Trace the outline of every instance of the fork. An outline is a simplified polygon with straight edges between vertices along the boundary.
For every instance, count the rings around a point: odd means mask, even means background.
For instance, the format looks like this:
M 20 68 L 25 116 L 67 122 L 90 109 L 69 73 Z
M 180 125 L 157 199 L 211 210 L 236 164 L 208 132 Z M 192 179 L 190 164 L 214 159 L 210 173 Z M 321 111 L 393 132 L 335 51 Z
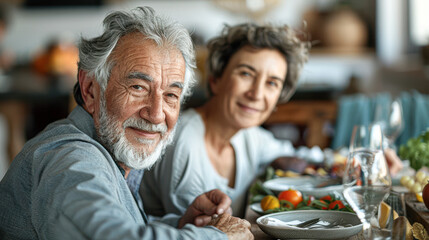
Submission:
M 316 218 L 306 221 L 303 222 L 296 225 L 293 226 L 296 227 L 303 228 L 308 227 L 317 223 L 318 221 L 319 223 L 320 218 Z
M 337 221 L 333 221 L 335 222 L 332 222 L 327 225 L 320 225 L 320 224 L 318 225 L 309 227 L 309 229 L 322 228 L 331 228 L 335 227 L 339 225 L 339 222 Z

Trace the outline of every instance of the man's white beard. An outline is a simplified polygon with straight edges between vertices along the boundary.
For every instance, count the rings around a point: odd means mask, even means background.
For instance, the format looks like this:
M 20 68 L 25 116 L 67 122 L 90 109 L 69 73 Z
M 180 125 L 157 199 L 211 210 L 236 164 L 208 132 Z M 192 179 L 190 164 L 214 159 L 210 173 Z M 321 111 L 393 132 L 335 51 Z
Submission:
M 99 139 L 103 145 L 105 147 L 113 154 L 117 161 L 123 162 L 127 166 L 133 169 L 149 169 L 154 165 L 164 152 L 166 147 L 172 142 L 176 127 L 176 125 L 171 133 L 167 135 L 167 128 L 165 124 L 156 125 L 142 119 L 129 118 L 124 122 L 123 126 L 119 126 L 119 122 L 113 118 L 115 117 L 108 116 L 104 94 L 102 92 L 100 102 L 100 108 L 99 125 L 96 129 Z M 125 127 L 132 127 L 148 131 L 157 131 L 161 133 L 161 139 L 153 152 L 149 153 L 142 151 L 140 152 L 135 150 L 132 145 L 125 136 Z M 146 139 L 136 139 L 142 144 L 151 145 L 155 141 Z

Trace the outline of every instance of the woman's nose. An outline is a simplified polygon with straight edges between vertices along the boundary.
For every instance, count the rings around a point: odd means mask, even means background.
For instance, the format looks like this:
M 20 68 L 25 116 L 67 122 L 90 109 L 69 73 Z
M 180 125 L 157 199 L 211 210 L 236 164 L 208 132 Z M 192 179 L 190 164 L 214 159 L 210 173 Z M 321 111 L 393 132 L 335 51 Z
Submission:
M 264 89 L 264 83 L 263 79 L 259 78 L 254 81 L 249 91 L 248 92 L 248 96 L 253 99 L 256 100 L 260 99 L 263 97 Z

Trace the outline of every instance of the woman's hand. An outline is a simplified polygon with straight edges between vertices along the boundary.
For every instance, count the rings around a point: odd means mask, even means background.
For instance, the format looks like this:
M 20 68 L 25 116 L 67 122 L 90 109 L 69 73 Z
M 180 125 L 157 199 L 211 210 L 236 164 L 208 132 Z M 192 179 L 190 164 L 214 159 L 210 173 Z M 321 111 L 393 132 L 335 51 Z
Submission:
M 384 151 L 385 156 L 387 163 L 389 167 L 390 173 L 393 177 L 395 175 L 403 168 L 403 164 L 402 162 L 394 150 L 389 148 L 386 148 Z

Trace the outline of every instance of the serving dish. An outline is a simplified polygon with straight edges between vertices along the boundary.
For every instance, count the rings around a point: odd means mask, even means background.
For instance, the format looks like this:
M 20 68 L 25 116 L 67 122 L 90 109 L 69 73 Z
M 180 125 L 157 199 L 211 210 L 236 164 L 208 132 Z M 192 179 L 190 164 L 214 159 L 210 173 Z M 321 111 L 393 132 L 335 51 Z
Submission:
M 259 202 L 258 203 L 254 203 L 250 205 L 250 207 L 252 210 L 260 215 L 264 215 L 264 211 L 263 211 Z
M 307 195 L 311 195 L 318 198 L 331 194 L 342 197 L 343 186 L 341 184 L 333 185 L 329 185 L 333 180 L 329 178 L 319 177 L 310 177 L 304 176 L 302 177 L 289 177 L 275 178 L 264 182 L 263 186 L 271 190 L 277 194 L 281 192 L 286 190 L 291 189 L 299 190 L 302 194 Z M 326 187 L 317 187 L 323 185 L 324 185 L 326 182 Z

